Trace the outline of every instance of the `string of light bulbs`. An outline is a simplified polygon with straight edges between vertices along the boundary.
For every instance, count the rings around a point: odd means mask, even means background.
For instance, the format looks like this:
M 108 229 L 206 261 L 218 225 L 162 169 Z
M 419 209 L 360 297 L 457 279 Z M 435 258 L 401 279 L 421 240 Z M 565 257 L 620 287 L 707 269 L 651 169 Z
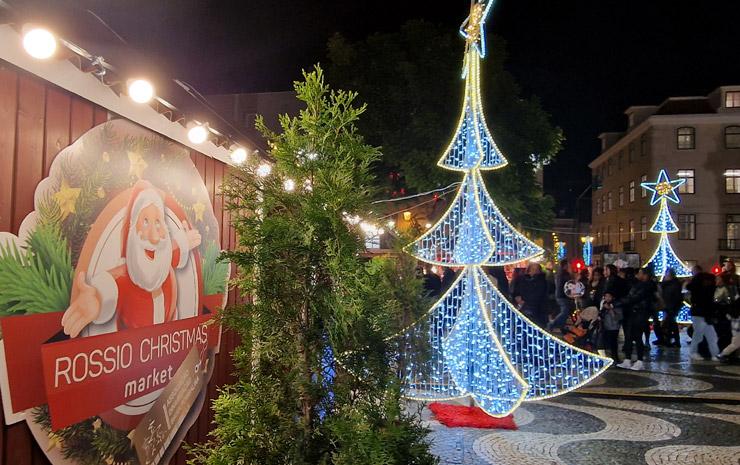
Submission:
M 57 35 L 47 28 L 38 24 L 28 23 L 21 27 L 22 45 L 27 54 L 36 60 L 48 60 L 59 55 L 59 48 L 64 48 L 76 56 L 89 62 L 89 67 L 84 68 L 80 65 L 81 70 L 92 73 L 107 87 L 113 87 L 119 84 L 110 80 L 110 73 L 118 73 L 117 68 L 102 57 L 93 55 L 78 45 Z M 231 162 L 238 165 L 244 163 L 251 153 L 259 156 L 258 149 L 249 149 L 232 138 L 212 127 L 209 122 L 193 119 L 183 120 L 189 142 L 195 145 L 202 144 L 213 137 L 217 145 L 229 146 Z M 139 75 L 125 79 L 125 87 L 120 92 L 125 94 L 136 104 L 145 105 L 158 104 L 165 109 L 154 108 L 161 114 L 169 113 L 171 119 L 182 123 L 180 117 L 175 118 L 174 112 L 183 113 L 176 106 L 156 94 L 156 89 L 151 80 Z M 199 103 L 216 115 L 221 122 L 241 137 L 247 139 L 240 131 L 216 112 L 202 95 L 190 85 L 180 80 L 172 80 L 181 87 Z M 119 36 L 96 15 L 90 12 L 121 40 Z M 10 7 L 6 5 L 0 6 L 10 11 Z

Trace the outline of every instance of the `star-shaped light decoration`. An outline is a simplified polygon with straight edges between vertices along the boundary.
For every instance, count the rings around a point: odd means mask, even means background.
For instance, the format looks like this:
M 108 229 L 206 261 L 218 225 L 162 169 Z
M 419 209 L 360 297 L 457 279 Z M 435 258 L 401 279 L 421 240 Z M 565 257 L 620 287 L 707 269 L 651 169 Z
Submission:
M 680 202 L 679 198 L 676 192 L 677 188 L 685 183 L 685 179 L 670 180 L 665 170 L 661 170 L 656 182 L 642 182 L 640 186 L 652 192 L 652 196 L 650 204 L 653 205 L 665 199 L 677 204 Z
M 482 59 L 486 55 L 485 39 L 485 22 L 495 1 L 496 0 L 474 0 L 471 4 L 471 9 L 470 14 L 461 25 L 459 32 L 466 40 L 466 50 L 473 45 Z

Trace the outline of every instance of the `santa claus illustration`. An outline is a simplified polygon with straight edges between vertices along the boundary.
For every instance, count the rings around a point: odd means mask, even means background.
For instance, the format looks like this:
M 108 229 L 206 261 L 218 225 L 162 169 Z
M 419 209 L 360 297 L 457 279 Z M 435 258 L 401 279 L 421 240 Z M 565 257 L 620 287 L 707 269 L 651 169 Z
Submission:
M 175 320 L 177 315 L 177 284 L 174 270 L 187 265 L 191 250 L 200 244 L 201 236 L 197 229 L 192 229 L 183 221 L 183 228 L 171 232 L 165 222 L 165 203 L 162 194 L 147 181 L 139 181 L 133 188 L 122 227 L 121 244 L 122 264 L 89 277 L 85 272 L 80 272 L 75 276 L 71 302 L 62 319 L 63 331 L 71 337 L 76 337 L 90 323 L 103 324 L 115 317 L 118 330 L 141 327 Z

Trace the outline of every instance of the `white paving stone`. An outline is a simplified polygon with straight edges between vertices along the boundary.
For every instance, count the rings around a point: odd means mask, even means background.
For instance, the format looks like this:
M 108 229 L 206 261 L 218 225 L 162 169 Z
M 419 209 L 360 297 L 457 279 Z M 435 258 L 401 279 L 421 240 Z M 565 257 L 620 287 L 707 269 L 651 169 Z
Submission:
M 683 445 L 673 445 L 655 448 L 648 450 L 645 455 L 645 460 L 647 465 L 738 465 L 740 462 L 740 447 L 734 446 L 705 446 Z

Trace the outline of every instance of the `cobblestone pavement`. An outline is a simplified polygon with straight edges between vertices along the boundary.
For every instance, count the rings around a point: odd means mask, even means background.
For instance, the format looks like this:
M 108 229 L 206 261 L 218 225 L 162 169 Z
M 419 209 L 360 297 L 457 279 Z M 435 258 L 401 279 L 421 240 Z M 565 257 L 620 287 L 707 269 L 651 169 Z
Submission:
M 441 464 L 508 465 L 740 465 L 740 369 L 740 365 L 724 365 L 711 362 L 688 362 L 688 345 L 679 349 L 652 348 L 647 370 L 641 372 L 612 368 L 603 376 L 580 390 L 552 400 L 526 403 L 514 413 L 518 431 L 447 428 L 435 421 L 426 409 L 422 417 L 432 430 L 431 438 L 433 450 L 441 459 Z

